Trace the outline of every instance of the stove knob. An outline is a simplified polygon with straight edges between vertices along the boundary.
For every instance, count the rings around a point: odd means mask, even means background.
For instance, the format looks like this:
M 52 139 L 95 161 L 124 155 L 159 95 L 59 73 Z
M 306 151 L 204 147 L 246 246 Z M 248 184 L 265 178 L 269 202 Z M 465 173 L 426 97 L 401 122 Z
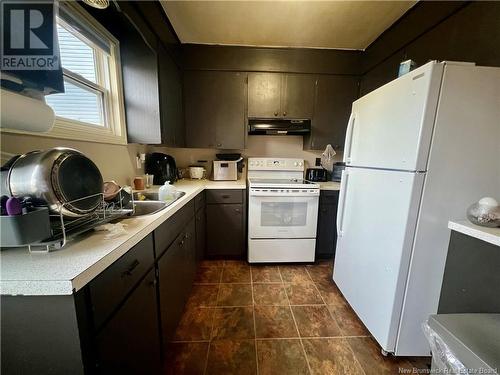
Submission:
M 296 162 L 294 162 L 294 166 L 297 167 L 298 165 L 298 163 Z
M 299 166 L 302 167 L 303 163 L 301 162 L 299 162 Z

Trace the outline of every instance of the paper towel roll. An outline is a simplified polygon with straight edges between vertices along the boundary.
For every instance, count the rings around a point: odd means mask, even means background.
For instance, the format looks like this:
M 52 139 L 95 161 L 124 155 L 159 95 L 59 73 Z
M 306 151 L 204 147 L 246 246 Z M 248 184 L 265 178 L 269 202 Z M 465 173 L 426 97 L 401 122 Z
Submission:
M 11 92 L 7 90 L 1 89 L 1 118 L 0 127 L 10 129 L 37 132 L 46 132 L 52 129 L 55 119 L 55 114 L 51 107 L 41 100 L 34 99 L 23 95 Z

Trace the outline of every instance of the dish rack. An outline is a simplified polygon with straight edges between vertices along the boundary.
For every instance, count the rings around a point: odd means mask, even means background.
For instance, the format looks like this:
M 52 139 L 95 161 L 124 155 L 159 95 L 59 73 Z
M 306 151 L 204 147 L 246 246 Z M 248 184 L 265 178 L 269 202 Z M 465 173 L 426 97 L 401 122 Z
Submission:
M 68 241 L 78 235 L 88 231 L 96 227 L 117 219 L 134 214 L 135 208 L 133 194 L 129 193 L 130 199 L 124 206 L 123 202 L 125 198 L 123 194 L 124 188 L 121 188 L 117 196 L 118 202 L 106 202 L 103 193 L 94 194 L 61 204 L 59 207 L 59 213 L 53 213 L 49 214 L 51 232 L 51 236 L 37 243 L 32 243 L 22 246 L 27 246 L 30 252 L 48 252 L 60 249 L 66 245 Z M 81 217 L 75 218 L 67 218 L 63 216 L 62 212 L 65 207 L 79 201 L 100 196 L 100 202 L 98 207 L 93 212 Z

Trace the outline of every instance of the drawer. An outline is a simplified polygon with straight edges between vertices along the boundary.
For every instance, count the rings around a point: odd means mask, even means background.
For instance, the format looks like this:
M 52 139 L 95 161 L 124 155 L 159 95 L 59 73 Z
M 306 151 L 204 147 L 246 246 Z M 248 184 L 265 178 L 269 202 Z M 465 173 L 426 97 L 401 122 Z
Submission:
M 91 282 L 89 286 L 91 302 L 93 308 L 95 327 L 99 328 L 125 297 L 153 265 L 154 261 L 153 240 L 152 234 L 150 234 L 116 261 Z
M 239 204 L 243 203 L 243 190 L 239 189 L 222 189 L 218 190 L 206 190 L 206 199 L 208 204 L 233 204 L 231 203 Z
M 196 212 L 205 206 L 206 201 L 205 197 L 205 193 L 204 191 L 200 193 L 194 198 L 195 210 Z
M 163 223 L 154 231 L 155 247 L 155 255 L 158 259 L 167 249 L 177 236 L 194 216 L 195 212 L 195 199 L 193 199 L 189 202 L 177 212 Z

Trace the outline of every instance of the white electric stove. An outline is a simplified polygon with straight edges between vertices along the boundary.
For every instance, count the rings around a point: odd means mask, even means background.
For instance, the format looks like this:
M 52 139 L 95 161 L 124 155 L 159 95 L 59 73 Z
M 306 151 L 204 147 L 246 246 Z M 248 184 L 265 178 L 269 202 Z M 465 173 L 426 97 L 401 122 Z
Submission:
M 303 159 L 283 158 L 248 158 L 249 198 L 248 223 L 248 262 L 253 263 L 299 262 L 314 262 L 319 198 L 319 184 L 304 180 L 304 163 Z

